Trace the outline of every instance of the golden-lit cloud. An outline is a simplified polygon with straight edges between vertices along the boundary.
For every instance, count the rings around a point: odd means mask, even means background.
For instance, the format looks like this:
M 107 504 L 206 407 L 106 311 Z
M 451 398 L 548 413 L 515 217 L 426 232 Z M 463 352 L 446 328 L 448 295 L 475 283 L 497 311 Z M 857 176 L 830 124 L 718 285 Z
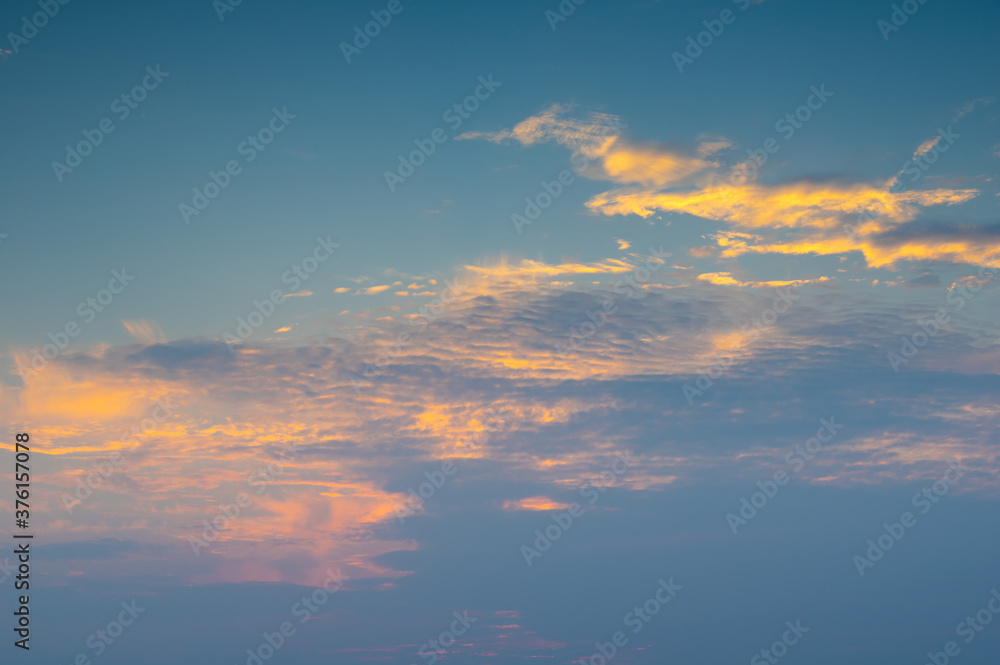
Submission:
M 464 134 L 461 138 L 478 138 L 495 142 L 516 141 L 525 146 L 552 141 L 584 155 L 589 166 L 581 172 L 588 177 L 624 185 L 592 197 L 586 204 L 591 211 L 608 216 L 636 215 L 646 218 L 662 212 L 685 213 L 729 225 L 728 231 L 750 231 L 754 234 L 718 246 L 690 248 L 693 256 L 704 258 L 715 256 L 731 258 L 751 253 L 806 254 L 843 254 L 854 251 L 862 252 L 870 267 L 890 266 L 900 261 L 936 260 L 977 263 L 1000 248 L 1000 240 L 925 235 L 903 241 L 885 236 L 918 219 L 926 208 L 964 204 L 980 194 L 975 188 L 934 188 L 897 192 L 894 178 L 873 182 L 856 182 L 804 180 L 768 184 L 760 181 L 756 171 L 739 184 L 733 182 L 727 167 L 709 156 L 734 146 L 728 139 L 703 135 L 693 149 L 631 143 L 617 130 L 625 126 L 618 117 L 606 114 L 574 115 L 570 107 L 555 105 L 507 130 Z M 924 156 L 940 142 L 938 135 L 916 147 L 914 158 Z M 977 99 L 958 110 L 956 120 L 991 100 Z
M 528 389 L 526 394 L 497 395 L 494 402 L 450 396 L 442 382 L 397 384 L 390 376 L 375 377 L 374 386 L 359 396 L 335 379 L 339 356 L 367 355 L 375 349 L 345 346 L 332 361 L 304 362 L 288 386 L 268 377 L 276 365 L 288 369 L 288 359 L 266 353 L 247 356 L 231 375 L 203 381 L 196 376 L 161 380 L 164 386 L 181 383 L 190 393 L 176 401 L 174 414 L 122 448 L 120 432 L 145 417 L 140 399 L 126 405 L 125 386 L 98 372 L 73 385 L 110 404 L 94 413 L 90 403 L 72 404 L 62 412 L 81 419 L 58 428 L 50 409 L 15 412 L 45 447 L 47 491 L 39 507 L 38 531 L 48 538 L 170 538 L 178 548 L 171 561 L 193 560 L 189 538 L 205 537 L 205 529 L 242 495 L 250 500 L 237 517 L 226 521 L 200 556 L 198 573 L 182 575 L 191 584 L 257 581 L 316 585 L 332 562 L 349 564 L 352 578 L 398 577 L 407 573 L 376 563 L 385 553 L 419 549 L 420 544 L 392 537 L 390 529 L 409 497 L 404 489 L 425 482 L 424 470 L 439 468 L 441 459 L 454 459 L 458 471 L 439 496 L 432 496 L 416 513 L 424 520 L 456 507 L 454 492 L 478 479 L 473 465 L 489 465 L 490 477 L 531 481 L 538 488 L 528 498 L 496 502 L 509 515 L 566 509 L 583 484 L 597 482 L 635 432 L 638 405 L 632 398 L 592 395 L 565 397 L 544 375 L 559 368 L 550 355 L 547 366 L 528 332 L 491 331 L 486 324 L 460 336 L 437 334 L 395 364 L 411 372 L 432 362 L 450 374 L 459 372 Z M 723 331 L 686 342 L 691 353 L 659 343 L 629 351 L 617 343 L 564 359 L 561 377 L 576 373 L 590 385 L 614 384 L 614 374 L 629 377 L 669 376 L 680 369 L 698 372 L 720 351 L 751 362 L 755 343 Z M 616 487 L 653 491 L 695 479 L 706 468 L 727 468 L 744 463 L 721 450 L 715 457 L 665 444 L 644 452 Z M 884 465 L 884 446 L 827 454 L 823 467 L 815 466 L 816 483 L 863 484 L 896 478 Z M 127 458 L 68 518 L 61 495 L 71 492 L 117 449 Z M 481 437 L 489 419 L 486 407 L 498 404 L 516 440 L 545 441 L 545 447 L 512 445 L 503 432 Z M 922 459 L 897 464 L 895 474 L 917 474 L 917 463 L 946 458 L 955 447 L 930 448 Z M 66 392 L 35 385 L 33 403 L 56 403 Z M 418 463 L 396 467 L 396 490 L 388 490 L 386 467 L 406 457 Z M 686 419 L 668 400 L 658 407 L 666 418 Z M 285 443 L 294 443 L 300 453 L 287 459 L 280 454 Z M 982 456 L 982 445 L 964 445 L 963 454 Z M 306 384 L 315 393 L 307 398 L 298 390 Z M 996 460 L 983 459 L 982 468 L 996 468 Z M 581 430 L 576 423 L 604 423 Z M 500 363 L 501 353 L 516 363 Z
M 368 287 L 361 289 L 356 292 L 357 295 L 371 295 L 381 293 L 393 287 L 390 285 L 379 285 L 375 286 Z
M 555 105 L 517 124 L 512 129 L 493 132 L 469 132 L 457 137 L 461 139 L 483 139 L 497 143 L 513 140 L 527 146 L 551 141 L 575 151 L 572 162 L 588 178 L 609 180 L 621 183 L 639 183 L 647 186 L 662 187 L 683 181 L 718 164 L 703 158 L 729 146 L 728 141 L 715 139 L 700 143 L 691 154 L 679 148 L 654 145 L 638 145 L 623 139 L 622 132 L 626 126 L 618 116 L 601 113 L 591 113 L 584 118 L 574 117 L 570 107 Z
M 640 189 L 619 189 L 595 196 L 587 204 L 591 209 L 606 215 L 636 214 L 646 218 L 660 211 L 683 212 L 726 223 L 755 233 L 720 232 L 716 237 L 719 246 L 713 251 L 696 247 L 691 253 L 696 256 L 736 257 L 744 254 L 761 253 L 830 255 L 858 251 L 862 253 L 870 267 L 888 266 L 900 261 L 939 260 L 980 264 L 1000 248 L 1000 238 L 971 240 L 940 235 L 897 240 L 882 237 L 916 219 L 922 209 L 934 206 L 950 206 L 966 202 L 979 195 L 975 189 L 935 189 L 895 193 L 887 187 L 860 183 L 852 184 L 803 182 L 769 185 L 751 182 L 741 186 L 712 186 L 684 192 L 668 192 Z
M 728 248 L 722 255 L 735 256 L 747 253 L 804 254 L 828 255 L 859 251 L 864 255 L 868 266 L 875 268 L 894 266 L 898 261 L 943 261 L 995 267 L 1000 266 L 1000 238 L 981 240 L 971 238 L 966 240 L 931 237 L 881 241 L 876 238 L 829 237 L 815 236 L 795 240 L 766 242 L 755 245 L 746 245 Z
M 633 256 L 623 259 L 610 258 L 584 263 L 565 262 L 553 264 L 530 259 L 512 260 L 505 256 L 490 260 L 484 260 L 480 265 L 464 265 L 458 272 L 455 283 L 464 295 L 496 293 L 500 290 L 512 288 L 539 288 L 543 286 L 555 288 L 565 287 L 569 283 L 568 279 L 574 277 L 582 278 L 608 277 L 630 273 L 636 270 L 640 262 Z
M 659 491 L 740 470 L 755 457 L 727 442 L 737 401 L 686 405 L 680 387 L 711 371 L 720 392 L 732 380 L 743 394 L 767 393 L 795 379 L 794 364 L 811 370 L 833 351 L 824 330 L 842 325 L 839 319 L 797 302 L 759 332 L 752 323 L 775 302 L 776 292 L 753 289 L 827 283 L 824 278 L 759 281 L 735 269 L 704 272 L 665 264 L 633 300 L 608 286 L 636 271 L 642 257 L 629 253 L 623 257 L 583 261 L 502 260 L 458 268 L 449 279 L 420 279 L 450 297 L 425 328 L 411 326 L 423 305 L 402 304 L 387 317 L 377 308 L 350 334 L 300 348 L 259 339 L 233 352 L 223 343 L 185 342 L 67 351 L 19 388 L 0 389 L 4 426 L 29 429 L 44 445 L 47 490 L 39 507 L 39 532 L 50 538 L 166 539 L 183 549 L 243 493 L 252 501 L 209 545 L 196 573 L 177 573 L 189 582 L 256 581 L 314 583 L 330 561 L 349 562 L 357 577 L 406 575 L 377 562 L 385 553 L 416 549 L 422 544 L 399 538 L 394 528 L 414 489 L 447 459 L 457 470 L 443 490 L 413 512 L 422 520 L 437 519 L 493 479 L 518 483 L 481 504 L 511 520 L 534 511 L 565 510 L 586 483 L 600 483 L 619 451 L 632 450 L 637 463 L 610 485 L 618 492 Z M 888 437 L 881 447 L 832 449 L 809 481 L 821 484 L 868 482 L 921 474 L 923 464 L 955 451 L 982 458 L 983 469 L 998 467 L 981 443 L 931 446 L 924 437 L 922 458 L 902 457 L 902 446 L 892 448 L 900 467 L 884 470 Z M 935 417 L 958 429 L 998 415 L 986 399 L 935 405 Z M 62 499 L 116 452 L 126 459 L 69 517 Z M 767 242 L 767 228 L 720 233 L 716 249 L 744 251 Z M 882 338 L 859 327 L 847 336 L 869 349 L 885 338 L 895 345 L 899 334 L 887 327 Z M 853 366 L 838 374 L 833 364 L 820 367 L 847 392 L 858 389 Z M 793 399 L 775 400 L 773 409 L 799 409 L 808 395 L 796 390 Z M 610 299 L 618 306 L 606 319 L 588 316 Z M 883 395 L 871 407 L 894 412 L 903 406 Z M 968 373 L 983 372 L 983 363 L 954 362 Z M 935 367 L 929 350 L 911 366 Z M 836 289 L 823 289 L 829 308 L 836 309 Z M 847 404 L 868 399 L 867 393 L 851 394 Z M 581 336 L 585 323 L 602 323 Z
M 573 274 L 589 275 L 622 273 L 634 270 L 635 266 L 624 260 L 612 259 L 589 263 L 568 263 L 552 264 L 526 259 L 514 263 L 510 262 L 504 257 L 489 265 L 466 265 L 465 270 L 472 274 L 489 278 L 495 277 L 504 278 L 513 276 L 526 277 L 540 276 L 545 277 Z
M 557 501 L 545 496 L 533 496 L 514 501 L 508 501 L 504 502 L 502 509 L 506 511 L 537 511 L 564 510 L 568 508 L 570 504 Z
M 828 281 L 830 278 L 824 276 L 814 279 L 784 280 L 758 281 L 749 280 L 745 281 L 734 278 L 730 272 L 718 272 L 714 273 L 705 273 L 698 275 L 697 279 L 716 285 L 747 287 L 769 287 L 800 286 Z
M 84 371 L 72 369 L 58 362 L 53 362 L 24 382 L 24 387 L 17 392 L 17 411 L 26 417 L 46 420 L 47 424 L 105 422 L 140 418 L 150 403 L 172 391 L 169 387 L 154 381 L 135 380 L 130 377 L 95 377 Z
M 927 140 L 919 146 L 914 153 L 913 157 L 915 158 L 926 154 L 937 144 L 940 139 L 940 136 L 936 136 Z
M 645 218 L 659 211 L 683 212 L 714 220 L 729 222 L 745 229 L 802 228 L 835 229 L 865 213 L 879 216 L 881 228 L 914 219 L 920 207 L 961 203 L 976 196 L 976 190 L 955 190 L 939 189 L 919 192 L 891 193 L 887 189 L 862 183 L 849 184 L 800 182 L 770 186 L 752 183 L 742 186 L 712 186 L 685 192 L 664 192 L 636 189 L 611 191 L 594 197 L 587 204 L 591 209 L 606 215 L 636 214 Z
M 656 146 L 634 146 L 618 141 L 608 145 L 600 154 L 599 164 L 603 170 L 603 179 L 624 183 L 638 183 L 645 186 L 664 187 L 681 181 L 714 165 L 700 158 L 686 155 L 678 150 L 672 150 Z

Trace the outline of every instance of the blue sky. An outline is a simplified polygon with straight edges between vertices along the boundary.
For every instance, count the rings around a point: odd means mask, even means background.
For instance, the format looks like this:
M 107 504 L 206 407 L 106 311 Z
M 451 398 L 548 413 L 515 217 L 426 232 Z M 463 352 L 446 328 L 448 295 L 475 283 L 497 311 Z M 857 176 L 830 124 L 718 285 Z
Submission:
M 616 3 L 244 2 L 220 13 L 220 3 L 63 5 L 36 33 L 23 27 L 40 5 L 18 0 L 1 12 L 6 148 L 0 156 L 5 212 L 0 222 L 0 413 L 5 432 L 30 432 L 34 447 L 38 584 L 33 659 L 43 662 L 247 662 L 247 653 L 288 619 L 297 629 L 267 662 L 516 663 L 528 658 L 601 665 L 596 645 L 626 632 L 610 663 L 759 661 L 795 620 L 810 628 L 780 659 L 790 662 L 924 662 L 955 640 L 963 664 L 988 663 L 998 644 L 994 625 L 965 642 L 960 622 L 989 605 L 1000 541 L 987 526 L 998 499 L 996 269 L 1000 267 L 996 5 L 987 2 L 831 3 L 692 1 Z M 320 587 L 331 569 L 348 578 L 304 625 L 291 613 L 296 600 Z M 99 654 L 86 641 L 135 599 L 146 610 Z M 654 595 L 661 579 L 683 587 L 634 634 L 625 617 Z M 419 651 L 466 611 L 477 620 L 449 647 Z M 865 552 L 909 511 L 915 521 L 877 562 Z M 386 24 L 348 59 L 345 47 L 374 14 Z M 766 504 L 734 530 L 742 501 L 762 492 Z M 537 558 L 524 554 L 552 524 L 561 536 Z M 830 418 L 844 425 L 827 441 L 808 442 Z M 76 164 L 66 156 L 83 141 L 98 144 Z M 15 591 L 0 567 L 4 615 Z M 619 453 L 635 460 L 624 473 L 608 472 Z M 950 462 L 968 469 L 946 483 Z

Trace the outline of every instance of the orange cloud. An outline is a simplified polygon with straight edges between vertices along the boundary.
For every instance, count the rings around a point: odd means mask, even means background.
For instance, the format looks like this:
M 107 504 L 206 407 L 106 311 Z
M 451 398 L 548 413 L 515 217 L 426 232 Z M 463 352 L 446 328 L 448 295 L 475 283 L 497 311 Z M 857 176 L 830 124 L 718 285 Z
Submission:
M 594 164 L 583 172 L 587 177 L 627 185 L 595 196 L 586 204 L 592 211 L 609 216 L 634 214 L 645 218 L 660 212 L 681 212 L 762 233 L 764 237 L 745 237 L 729 243 L 719 243 L 719 249 L 694 248 L 693 255 L 733 257 L 748 253 L 831 254 L 861 251 L 872 268 L 907 260 L 941 260 L 976 263 L 1000 247 L 1000 241 L 977 243 L 944 237 L 892 243 L 878 237 L 916 219 L 924 207 L 963 204 L 978 195 L 978 190 L 942 188 L 898 193 L 889 185 L 893 182 L 857 183 L 801 181 L 769 185 L 758 182 L 755 174 L 743 186 L 731 186 L 721 164 L 707 157 L 733 145 L 722 137 L 705 137 L 690 153 L 678 148 L 636 144 L 626 141 L 616 129 L 626 126 L 616 116 L 595 113 L 583 118 L 572 116 L 570 107 L 555 105 L 505 131 L 463 134 L 460 138 L 479 138 L 499 143 L 512 140 L 527 146 L 543 142 L 554 142 L 575 150 Z M 914 155 L 919 156 L 931 150 L 939 137 L 921 143 Z M 960 108 L 958 118 L 990 100 L 976 100 Z M 789 237 L 767 237 L 779 232 L 796 231 Z
M 700 144 L 692 155 L 679 149 L 661 146 L 632 144 L 622 138 L 621 131 L 626 127 L 618 116 L 593 112 L 583 119 L 570 116 L 571 107 L 554 105 L 548 109 L 517 124 L 512 129 L 495 132 L 471 132 L 460 135 L 458 139 L 483 139 L 498 143 L 513 139 L 526 146 L 546 142 L 554 142 L 574 150 L 573 165 L 582 167 L 579 171 L 588 178 L 609 180 L 624 183 L 640 183 L 648 186 L 661 187 L 682 181 L 717 164 L 702 158 L 730 146 L 728 141 L 717 139 Z M 597 169 L 589 169 L 592 160 Z
M 392 288 L 392 285 L 379 285 L 361 289 L 356 292 L 357 295 L 371 295 L 380 293 Z
M 502 509 L 506 511 L 523 511 L 521 510 L 534 511 L 563 510 L 568 509 L 570 504 L 559 502 L 544 496 L 534 496 L 514 501 L 508 501 L 504 502 Z

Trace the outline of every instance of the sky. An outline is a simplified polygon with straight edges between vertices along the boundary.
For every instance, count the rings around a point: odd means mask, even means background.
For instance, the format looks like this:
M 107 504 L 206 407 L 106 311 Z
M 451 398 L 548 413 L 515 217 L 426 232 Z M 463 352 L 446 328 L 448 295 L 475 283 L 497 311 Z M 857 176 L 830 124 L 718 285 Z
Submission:
M 1000 394 L 1000 182 L 998 5 L 983 0 L 810 3 L 789 0 L 455 1 L 90 3 L 12 0 L 0 10 L 0 83 L 3 87 L 0 242 L 0 524 L 0 603 L 3 661 L 52 664 L 513 664 L 535 659 L 554 664 L 995 663 L 1000 624 L 998 401 Z M 29 435 L 29 527 L 16 527 L 15 445 L 18 432 Z M 17 580 L 17 551 L 30 532 L 30 580 Z M 21 606 L 30 608 L 30 642 L 15 633 Z

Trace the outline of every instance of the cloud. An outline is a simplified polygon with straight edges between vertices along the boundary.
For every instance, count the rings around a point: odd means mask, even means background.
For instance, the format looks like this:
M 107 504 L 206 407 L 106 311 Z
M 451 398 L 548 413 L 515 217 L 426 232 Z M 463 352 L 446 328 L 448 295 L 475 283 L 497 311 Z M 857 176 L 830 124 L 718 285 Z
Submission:
M 716 285 L 760 288 L 761 287 L 775 287 L 792 286 L 794 287 L 830 281 L 829 277 L 821 277 L 814 279 L 759 281 L 744 281 L 734 278 L 730 272 L 718 272 L 714 273 L 705 273 L 698 275 L 697 279 Z
M 620 126 L 620 120 L 617 116 L 601 113 L 591 113 L 585 118 L 579 119 L 571 116 L 572 106 L 554 104 L 546 110 L 519 123 L 509 130 L 501 130 L 493 132 L 467 132 L 457 136 L 457 140 L 479 139 L 497 143 L 516 141 L 526 146 L 546 142 L 553 142 L 573 148 L 584 146 L 594 146 L 596 150 L 602 149 L 605 144 L 614 141 L 614 136 L 608 136 L 604 128 Z
M 514 501 L 508 501 L 504 502 L 502 509 L 506 511 L 539 511 L 562 510 L 569 508 L 570 504 L 557 501 L 545 496 L 534 496 Z
M 371 295 L 380 293 L 392 288 L 392 285 L 379 285 L 360 289 L 356 291 L 356 295 Z
M 258 581 L 318 584 L 330 562 L 350 562 L 356 579 L 402 580 L 410 570 L 405 555 L 427 556 L 423 526 L 462 516 L 478 525 L 502 513 L 513 521 L 580 500 L 579 487 L 600 477 L 622 450 L 638 460 L 585 519 L 596 520 L 618 500 L 641 501 L 674 490 L 766 478 L 782 465 L 786 450 L 812 434 L 820 417 L 836 416 L 851 427 L 797 480 L 801 485 L 849 487 L 902 483 L 933 477 L 945 460 L 960 455 L 977 469 L 962 491 L 999 494 L 1000 460 L 988 436 L 1000 422 L 996 387 L 986 372 L 1000 371 L 994 345 L 975 316 L 989 316 L 997 285 L 987 284 L 916 357 L 897 375 L 885 358 L 938 307 L 948 307 L 946 288 L 921 290 L 925 308 L 847 291 L 835 280 L 752 281 L 730 273 L 659 272 L 629 297 L 611 287 L 639 263 L 629 258 L 558 262 L 515 261 L 462 268 L 450 280 L 460 289 L 431 322 L 401 346 L 398 333 L 411 330 L 412 309 L 345 335 L 300 346 L 255 339 L 233 354 L 222 341 L 198 340 L 67 351 L 20 389 L 2 391 L 4 427 L 27 429 L 46 443 L 47 492 L 39 497 L 39 533 L 50 539 L 111 539 L 172 544 L 141 555 L 186 583 Z M 115 450 L 127 459 L 68 519 L 61 498 Z M 458 472 L 402 526 L 396 511 L 444 460 L 453 461 Z M 243 491 L 253 501 L 196 560 L 189 543 Z M 777 283 L 794 287 L 800 299 L 756 336 L 751 327 L 775 302 Z M 689 405 L 682 389 L 710 372 L 714 384 L 698 403 Z M 152 422 L 158 399 L 173 405 L 168 418 Z M 371 362 L 370 385 L 355 391 L 354 377 L 364 375 Z M 295 444 L 296 456 L 282 454 L 284 444 Z M 955 232 L 931 226 L 923 235 Z M 518 522 L 529 535 L 539 526 Z M 70 570 L 94 570 L 76 561 Z
M 475 278 L 490 280 L 511 280 L 521 282 L 540 277 L 551 277 L 570 274 L 589 275 L 624 273 L 636 269 L 628 260 L 610 259 L 588 263 L 565 263 L 551 264 L 540 261 L 525 259 L 518 261 L 511 261 L 504 256 L 496 260 L 478 265 L 467 265 L 462 269 Z
M 943 261 L 953 263 L 965 263 L 990 267 L 1000 266 L 1000 238 L 979 228 L 972 230 L 953 225 L 946 233 L 929 234 L 921 230 L 912 230 L 910 225 L 892 226 L 881 233 L 877 227 L 858 236 L 839 234 L 816 234 L 788 240 L 763 241 L 756 243 L 735 242 L 720 248 L 719 255 L 732 257 L 748 254 L 800 254 L 833 255 L 857 250 L 864 255 L 867 265 L 873 268 L 892 267 L 901 262 Z
M 994 101 L 994 98 L 977 98 L 965 103 L 957 109 L 952 119 L 952 122 L 956 122 L 975 110 L 978 105 L 986 106 L 990 104 Z
M 650 186 L 662 187 L 683 181 L 718 164 L 702 158 L 729 146 L 728 141 L 712 140 L 700 143 L 691 155 L 678 147 L 633 144 L 620 135 L 626 126 L 618 116 L 601 113 L 592 113 L 581 118 L 571 115 L 571 106 L 554 105 L 548 109 L 519 123 L 513 129 L 494 132 L 469 132 L 457 137 L 461 139 L 482 139 L 497 143 L 516 141 L 526 146 L 553 141 L 574 151 L 573 163 L 588 178 L 609 180 L 622 183 L 639 183 Z
M 128 332 L 138 341 L 146 345 L 165 342 L 166 336 L 155 322 L 148 320 L 122 320 L 122 323 Z
M 635 146 L 621 145 L 609 149 L 601 157 L 599 164 L 603 170 L 603 174 L 589 175 L 593 178 L 601 178 L 623 183 L 639 183 L 646 186 L 663 187 L 683 181 L 693 175 L 709 168 L 712 164 L 701 159 L 688 156 L 679 151 L 657 146 Z
M 736 146 L 733 142 L 725 138 L 717 137 L 718 138 L 705 140 L 698 146 L 697 153 L 699 157 L 705 157 L 727 149 L 731 149 Z
M 864 213 L 878 214 L 882 224 L 908 221 L 914 218 L 919 207 L 965 202 L 977 195 L 976 190 L 952 190 L 942 189 L 919 192 L 893 193 L 883 188 L 863 183 L 851 184 L 804 182 L 794 182 L 775 185 L 749 184 L 742 186 L 717 185 L 681 192 L 665 192 L 643 189 L 619 189 L 595 196 L 587 204 L 591 209 L 606 215 L 635 214 L 646 218 L 659 211 L 683 212 L 713 220 L 729 222 L 746 229 L 800 228 L 833 229 L 843 226 Z
M 913 158 L 919 157 L 927 153 L 937 144 L 941 137 L 939 136 L 935 136 L 928 139 L 917 148 L 913 154 Z
M 620 119 L 607 114 L 573 115 L 570 107 L 555 105 L 505 131 L 464 134 L 463 138 L 479 138 L 496 142 L 515 141 L 527 146 L 542 142 L 553 142 L 583 152 L 595 162 L 583 172 L 588 177 L 624 185 L 593 196 L 586 204 L 591 211 L 607 216 L 637 215 L 646 218 L 662 212 L 685 213 L 730 226 L 716 235 L 717 247 L 690 247 L 693 256 L 732 258 L 748 254 L 808 254 L 827 255 L 860 252 L 871 268 L 890 267 L 902 261 L 945 261 L 959 263 L 984 263 L 1000 249 L 1000 239 L 980 238 L 986 245 L 967 242 L 963 236 L 928 236 L 901 241 L 894 231 L 918 219 L 926 208 L 964 204 L 980 194 L 976 189 L 939 188 L 900 192 L 891 186 L 895 179 L 872 182 L 801 180 L 769 184 L 758 181 L 755 173 L 740 185 L 732 182 L 722 163 L 705 158 L 732 145 L 724 138 L 704 136 L 692 152 L 673 147 L 634 144 L 618 133 L 607 135 L 607 126 L 624 127 Z M 915 157 L 928 153 L 939 139 L 933 137 L 916 148 Z M 963 106 L 959 117 L 988 100 L 980 99 Z
M 964 203 L 979 194 L 976 190 L 939 189 L 897 193 L 864 184 L 849 184 L 801 182 L 769 186 L 752 184 L 741 187 L 720 186 L 682 193 L 616 190 L 594 197 L 587 206 L 606 215 L 636 214 L 646 217 L 658 211 L 684 212 L 757 232 L 751 235 L 721 232 L 715 236 L 718 246 L 712 252 L 700 247 L 694 255 L 731 257 L 764 253 L 829 255 L 860 251 L 870 267 L 890 266 L 900 261 L 939 260 L 983 264 L 1000 249 L 1000 239 L 990 238 L 983 244 L 969 243 L 960 236 L 929 236 L 904 242 L 890 233 L 917 218 L 920 208 Z

